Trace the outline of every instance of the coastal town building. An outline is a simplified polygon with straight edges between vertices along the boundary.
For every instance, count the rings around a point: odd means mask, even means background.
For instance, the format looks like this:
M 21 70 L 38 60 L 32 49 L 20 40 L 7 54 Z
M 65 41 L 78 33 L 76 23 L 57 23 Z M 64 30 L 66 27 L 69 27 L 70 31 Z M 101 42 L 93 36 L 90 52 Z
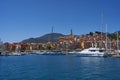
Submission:
M 74 43 L 74 38 L 73 33 L 71 28 L 70 33 L 70 35 L 69 36 L 61 37 L 59 39 L 60 48 L 63 50 L 71 49 L 75 48 L 73 47 Z
M 74 36 L 73 33 L 72 29 L 71 28 L 70 33 L 68 36 L 60 37 L 59 36 L 59 40 L 56 42 L 39 43 L 21 43 L 23 42 L 17 43 L 4 43 L 4 50 L 9 52 L 13 52 L 17 50 L 17 51 L 22 52 L 28 51 L 39 50 L 56 50 L 65 51 L 80 50 L 85 49 L 91 47 L 95 47 L 97 44 L 97 47 L 104 48 L 106 48 L 106 39 L 105 34 L 101 36 L 101 33 L 100 32 L 96 32 L 94 33 L 90 32 L 89 34 L 83 35 Z M 109 39 L 107 36 L 107 48 L 111 50 L 118 50 L 116 49 L 120 48 L 120 39 Z

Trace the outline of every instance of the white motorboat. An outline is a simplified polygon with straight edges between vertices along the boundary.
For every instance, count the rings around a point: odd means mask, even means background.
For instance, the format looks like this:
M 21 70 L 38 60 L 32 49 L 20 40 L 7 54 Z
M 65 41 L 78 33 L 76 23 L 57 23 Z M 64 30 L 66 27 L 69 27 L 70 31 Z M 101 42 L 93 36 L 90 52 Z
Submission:
M 107 56 L 107 51 L 106 53 L 105 49 L 95 48 L 97 47 L 94 48 L 90 47 L 92 48 L 85 49 L 79 52 L 76 52 L 77 57 L 78 56 L 80 56 L 83 57 L 81 56 L 86 57 L 103 57 Z

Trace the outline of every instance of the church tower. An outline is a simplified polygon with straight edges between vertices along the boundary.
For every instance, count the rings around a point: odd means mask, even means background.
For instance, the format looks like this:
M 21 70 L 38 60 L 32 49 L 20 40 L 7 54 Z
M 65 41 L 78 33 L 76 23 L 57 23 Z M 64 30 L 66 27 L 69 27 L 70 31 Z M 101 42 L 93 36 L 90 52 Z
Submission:
M 73 33 L 71 28 L 70 33 L 70 37 L 73 37 Z

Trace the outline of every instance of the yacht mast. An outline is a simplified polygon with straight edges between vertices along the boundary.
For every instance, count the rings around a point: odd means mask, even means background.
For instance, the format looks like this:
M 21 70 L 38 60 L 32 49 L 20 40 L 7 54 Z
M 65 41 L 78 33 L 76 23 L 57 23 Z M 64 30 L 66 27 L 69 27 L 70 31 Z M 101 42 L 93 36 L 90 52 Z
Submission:
M 118 31 L 117 33 L 117 50 L 119 50 L 119 46 L 118 41 L 119 43 L 118 35 Z
M 100 47 L 102 48 L 103 47 L 102 44 L 103 39 L 102 41 L 103 29 L 103 13 L 101 13 L 101 36 Z
M 106 40 L 105 44 L 106 46 L 105 47 L 107 52 L 108 47 L 107 46 L 107 23 L 106 25 Z

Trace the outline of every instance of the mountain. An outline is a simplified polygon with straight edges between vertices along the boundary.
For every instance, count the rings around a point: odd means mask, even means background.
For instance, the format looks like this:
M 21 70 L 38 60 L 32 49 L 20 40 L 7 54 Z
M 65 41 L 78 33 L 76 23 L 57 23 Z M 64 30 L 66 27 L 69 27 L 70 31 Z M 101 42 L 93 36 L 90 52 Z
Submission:
M 55 42 L 57 42 L 60 36 L 61 37 L 67 36 L 69 35 L 64 35 L 60 33 L 48 33 L 50 34 L 46 34 L 40 37 L 34 38 L 32 38 L 26 39 L 20 42 L 29 43 L 46 43 L 50 41 Z M 115 32 L 113 33 L 108 33 L 108 37 L 112 40 L 115 39 L 116 41 L 117 37 L 117 32 L 119 33 L 119 40 L 120 38 L 120 30 Z M 91 32 L 87 35 L 91 35 L 94 34 L 94 32 Z M 97 31 L 95 33 L 100 34 L 101 34 L 101 32 Z M 107 34 L 102 32 L 102 35 L 104 35 Z M 80 36 L 78 35 L 73 35 L 76 36 Z
M 67 36 L 59 33 L 48 33 L 50 34 L 46 34 L 40 37 L 34 38 L 32 38 L 26 39 L 20 42 L 29 43 L 46 43 L 50 41 L 55 42 L 57 42 L 59 38 L 60 37 Z

